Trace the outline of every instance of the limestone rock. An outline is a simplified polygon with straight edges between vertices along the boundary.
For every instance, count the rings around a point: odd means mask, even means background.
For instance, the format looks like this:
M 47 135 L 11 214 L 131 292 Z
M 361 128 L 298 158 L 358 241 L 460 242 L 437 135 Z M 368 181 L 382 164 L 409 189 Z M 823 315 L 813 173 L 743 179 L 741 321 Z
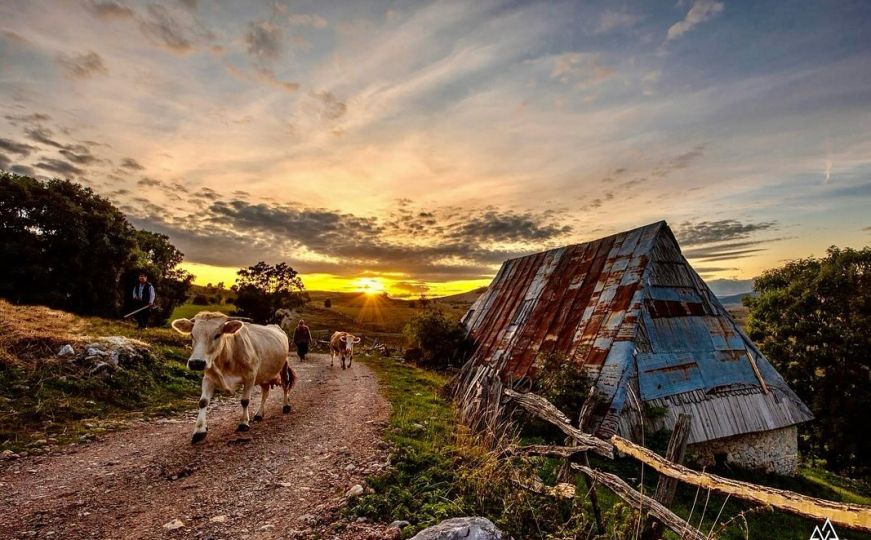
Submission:
M 425 529 L 414 536 L 411 540 L 502 540 L 502 534 L 489 519 L 477 517 L 463 517 L 445 520 L 437 525 Z

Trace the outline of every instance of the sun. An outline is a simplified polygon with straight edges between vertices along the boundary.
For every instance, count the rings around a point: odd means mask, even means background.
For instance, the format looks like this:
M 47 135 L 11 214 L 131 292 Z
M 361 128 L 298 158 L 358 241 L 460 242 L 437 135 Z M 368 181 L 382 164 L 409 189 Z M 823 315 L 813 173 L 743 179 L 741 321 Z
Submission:
M 381 280 L 374 278 L 360 278 L 354 281 L 355 288 L 358 292 L 362 292 L 368 295 L 375 295 L 382 294 L 385 290 L 385 285 Z

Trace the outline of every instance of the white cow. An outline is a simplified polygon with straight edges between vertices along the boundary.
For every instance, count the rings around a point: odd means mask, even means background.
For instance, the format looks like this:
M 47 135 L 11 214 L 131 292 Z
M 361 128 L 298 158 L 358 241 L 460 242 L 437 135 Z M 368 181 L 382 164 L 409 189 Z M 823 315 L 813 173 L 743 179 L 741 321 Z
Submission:
M 342 369 L 346 369 L 345 364 L 345 359 L 348 358 L 348 368 L 351 367 L 353 352 L 353 345 L 360 343 L 361 338 L 353 336 L 352 334 L 345 332 L 334 332 L 330 339 L 331 362 L 331 366 L 334 366 L 334 357 L 339 356 L 342 364 Z
M 297 375 L 288 365 L 288 337 L 277 325 L 262 326 L 228 318 L 225 314 L 212 312 L 200 312 L 192 319 L 176 319 L 171 326 L 178 332 L 192 337 L 192 352 L 187 364 L 190 369 L 204 371 L 198 417 L 191 442 L 195 443 L 205 439 L 207 432 L 206 409 L 216 390 L 221 390 L 232 393 L 238 386 L 242 385 L 242 416 L 237 432 L 250 430 L 248 406 L 254 385 L 259 385 L 262 390 L 261 404 L 254 417 L 255 421 L 262 420 L 269 391 L 272 386 L 280 385 L 284 392 L 283 413 L 288 414 L 291 409 L 288 399 L 288 393 L 297 380 Z

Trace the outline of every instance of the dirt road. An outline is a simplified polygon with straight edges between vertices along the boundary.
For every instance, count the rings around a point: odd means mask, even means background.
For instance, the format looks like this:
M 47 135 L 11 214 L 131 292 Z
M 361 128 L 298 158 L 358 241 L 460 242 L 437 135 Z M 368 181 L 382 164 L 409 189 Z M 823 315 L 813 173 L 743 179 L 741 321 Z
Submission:
M 377 380 L 368 368 L 357 362 L 348 371 L 330 367 L 328 356 L 312 354 L 306 363 L 290 362 L 301 378 L 291 397 L 293 412 L 282 416 L 280 391 L 272 391 L 264 422 L 253 423 L 250 433 L 234 433 L 241 412 L 237 398 L 223 400 L 209 408 L 209 435 L 203 444 L 190 445 L 195 413 L 172 419 L 138 423 L 129 429 L 107 435 L 98 441 L 68 448 L 61 452 L 0 463 L 0 538 L 381 538 L 377 526 L 344 521 L 339 511 L 347 490 L 369 473 L 379 470 L 386 463 L 386 449 L 381 437 L 390 407 L 378 393 Z M 184 525 L 172 531 L 164 526 L 178 519 Z M 251 403 L 259 403 L 258 390 Z

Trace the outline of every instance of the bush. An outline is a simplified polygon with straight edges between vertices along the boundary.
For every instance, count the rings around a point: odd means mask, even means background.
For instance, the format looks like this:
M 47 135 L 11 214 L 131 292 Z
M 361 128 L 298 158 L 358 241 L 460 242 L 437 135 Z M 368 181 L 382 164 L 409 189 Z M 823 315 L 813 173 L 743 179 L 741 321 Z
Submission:
M 457 321 L 453 321 L 447 318 L 442 310 L 436 305 L 430 305 L 425 309 L 417 314 L 405 325 L 404 332 L 408 346 L 420 349 L 420 356 L 419 365 L 434 369 L 446 369 L 461 366 L 466 355 L 467 343 L 464 330 Z
M 235 314 L 248 317 L 260 324 L 280 322 L 280 318 L 275 315 L 280 310 L 293 310 L 303 305 L 308 301 L 308 297 L 304 290 L 303 284 L 296 271 L 285 263 L 270 265 L 262 261 L 248 268 L 239 270 L 238 276 L 235 304 L 239 309 Z
M 192 299 L 192 303 L 196 305 L 206 305 L 210 303 L 208 298 L 203 294 L 196 294 Z
M 328 309 L 332 307 L 332 303 L 331 299 L 327 298 L 328 299 L 325 299 L 323 304 L 324 306 L 324 308 L 328 308 Z

